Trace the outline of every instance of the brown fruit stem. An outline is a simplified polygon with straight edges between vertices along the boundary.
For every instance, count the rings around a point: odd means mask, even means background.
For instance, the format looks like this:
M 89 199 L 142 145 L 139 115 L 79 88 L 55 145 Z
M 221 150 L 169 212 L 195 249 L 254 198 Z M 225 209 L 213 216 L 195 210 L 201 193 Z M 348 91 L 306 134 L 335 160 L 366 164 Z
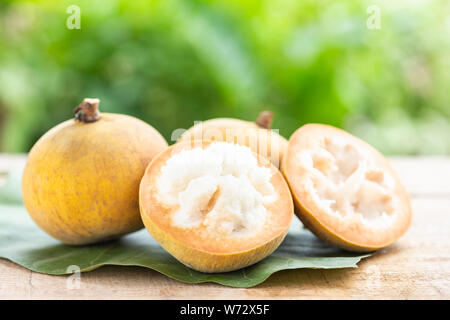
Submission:
M 100 100 L 95 98 L 85 98 L 79 106 L 74 109 L 75 119 L 75 120 L 86 123 L 91 123 L 96 121 L 100 119 L 100 113 L 98 109 L 98 107 Z
M 267 129 L 270 129 L 272 124 L 273 117 L 273 113 L 268 111 L 261 111 L 256 121 L 256 124 L 260 127 Z

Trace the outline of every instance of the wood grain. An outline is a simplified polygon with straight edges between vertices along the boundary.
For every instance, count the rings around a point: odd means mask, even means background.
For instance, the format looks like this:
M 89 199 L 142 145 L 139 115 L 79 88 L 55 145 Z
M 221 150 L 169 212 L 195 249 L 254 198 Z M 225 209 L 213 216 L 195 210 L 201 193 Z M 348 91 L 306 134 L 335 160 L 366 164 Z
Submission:
M 105 267 L 81 275 L 80 289 L 68 289 L 71 278 L 67 276 L 51 276 L 32 272 L 5 260 L 0 260 L 0 299 L 450 299 L 450 158 L 438 157 L 420 157 L 418 158 L 392 158 L 391 162 L 400 175 L 411 195 L 413 207 L 413 223 L 408 233 L 395 244 L 360 262 L 358 269 L 322 270 L 290 270 L 276 273 L 264 283 L 256 287 L 247 289 L 236 289 L 213 284 L 189 285 L 178 282 L 151 270 L 137 267 L 123 267 L 113 266 Z M 24 156 L 0 156 L 0 171 L 23 166 Z

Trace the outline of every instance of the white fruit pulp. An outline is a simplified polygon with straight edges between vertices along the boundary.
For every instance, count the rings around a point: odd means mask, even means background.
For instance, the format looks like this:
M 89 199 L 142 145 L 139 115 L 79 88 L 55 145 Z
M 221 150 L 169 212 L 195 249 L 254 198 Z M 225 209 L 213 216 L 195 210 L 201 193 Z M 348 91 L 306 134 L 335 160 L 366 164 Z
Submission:
M 327 137 L 315 148 L 300 151 L 297 156 L 301 169 L 306 171 L 303 188 L 309 191 L 315 202 L 319 206 L 329 214 L 337 215 L 348 220 L 357 217 L 374 227 L 385 227 L 391 223 L 399 200 L 394 193 L 395 183 L 394 179 L 361 150 L 357 146 L 346 139 L 337 137 Z
M 158 193 L 158 200 L 167 205 L 178 208 L 172 212 L 171 223 L 175 226 L 182 228 L 206 227 L 211 232 L 233 237 L 248 236 L 257 232 L 264 224 L 267 214 L 266 204 L 272 203 L 278 196 L 270 182 L 272 175 L 271 169 L 263 166 L 259 166 L 257 159 L 248 147 L 224 142 L 213 142 L 204 149 L 199 147 L 177 153 L 167 160 L 157 181 Z

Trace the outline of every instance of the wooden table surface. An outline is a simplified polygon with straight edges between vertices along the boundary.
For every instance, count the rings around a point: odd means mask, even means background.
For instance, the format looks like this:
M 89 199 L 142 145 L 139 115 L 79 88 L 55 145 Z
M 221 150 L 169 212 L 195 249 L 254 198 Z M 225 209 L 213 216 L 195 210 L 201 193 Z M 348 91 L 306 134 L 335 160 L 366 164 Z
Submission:
M 412 198 L 413 214 L 413 222 L 407 234 L 393 245 L 360 262 L 357 269 L 315 270 L 306 269 L 282 271 L 273 275 L 264 283 L 249 289 L 231 288 L 215 284 L 190 285 L 178 282 L 151 270 L 137 267 L 127 267 L 109 266 L 81 274 L 80 289 L 68 289 L 68 276 L 53 276 L 35 273 L 6 260 L 0 258 L 0 299 L 450 299 L 450 158 L 440 157 L 391 157 L 391 162 L 403 180 Z M 22 167 L 26 157 L 19 155 L 0 155 L 0 171 Z

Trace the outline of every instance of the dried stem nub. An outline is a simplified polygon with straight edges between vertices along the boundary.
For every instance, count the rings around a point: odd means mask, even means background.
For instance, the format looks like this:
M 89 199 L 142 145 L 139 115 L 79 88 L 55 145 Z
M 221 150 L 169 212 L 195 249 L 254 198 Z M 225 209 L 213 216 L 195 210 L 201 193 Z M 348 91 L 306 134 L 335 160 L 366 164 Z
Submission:
M 95 98 L 85 98 L 79 106 L 74 109 L 75 119 L 76 120 L 81 122 L 88 123 L 94 122 L 100 119 L 100 113 L 98 109 L 98 107 L 100 100 Z
M 270 129 L 272 124 L 273 117 L 273 113 L 268 111 L 262 111 L 259 115 L 256 121 L 256 124 L 260 127 L 267 129 Z

